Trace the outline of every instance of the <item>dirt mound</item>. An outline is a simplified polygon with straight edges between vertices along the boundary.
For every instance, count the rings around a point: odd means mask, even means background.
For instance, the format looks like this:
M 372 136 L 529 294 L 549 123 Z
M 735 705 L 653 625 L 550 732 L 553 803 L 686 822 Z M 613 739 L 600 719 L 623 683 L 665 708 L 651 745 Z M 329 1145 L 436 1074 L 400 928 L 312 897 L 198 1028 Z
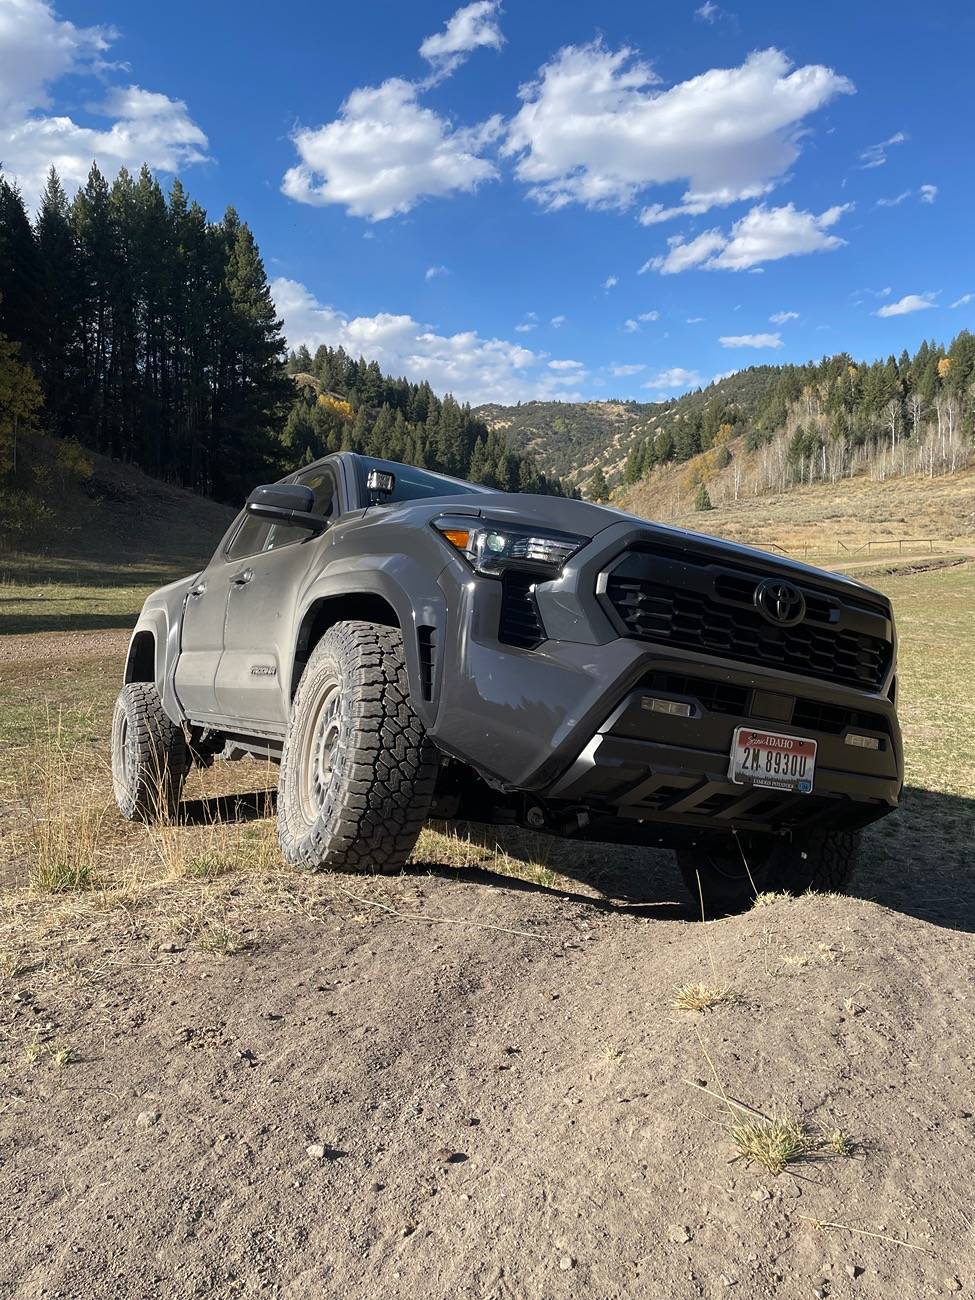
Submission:
M 20 973 L 6 993 L 1 1185 L 4 1297 L 334 1297 L 715 1296 L 918 1296 L 941 1291 L 947 1278 L 975 1285 L 969 1189 L 975 1172 L 975 1120 L 971 1101 L 972 915 L 952 930 L 855 898 L 786 899 L 704 928 L 683 908 L 668 855 L 648 855 L 609 905 L 590 889 L 567 893 L 433 866 L 390 881 L 334 877 L 292 883 L 286 911 L 259 912 L 238 883 L 224 901 L 252 918 L 229 957 L 159 915 L 110 914 L 44 968 Z M 850 1154 L 823 1152 L 775 1176 L 736 1160 L 728 1107 L 694 1083 L 772 1115 L 793 1116 Z M 698 980 L 730 984 L 735 998 L 700 1016 L 671 1009 L 676 986 Z

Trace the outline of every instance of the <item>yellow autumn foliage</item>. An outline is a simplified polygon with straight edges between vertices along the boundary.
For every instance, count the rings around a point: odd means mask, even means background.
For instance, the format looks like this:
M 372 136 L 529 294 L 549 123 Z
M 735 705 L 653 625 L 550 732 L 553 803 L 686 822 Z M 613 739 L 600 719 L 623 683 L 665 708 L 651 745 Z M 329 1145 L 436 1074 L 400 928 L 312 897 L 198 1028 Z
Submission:
M 319 395 L 317 399 L 317 405 L 332 410 L 344 420 L 352 420 L 354 416 L 353 408 L 349 402 L 331 393 L 326 392 Z

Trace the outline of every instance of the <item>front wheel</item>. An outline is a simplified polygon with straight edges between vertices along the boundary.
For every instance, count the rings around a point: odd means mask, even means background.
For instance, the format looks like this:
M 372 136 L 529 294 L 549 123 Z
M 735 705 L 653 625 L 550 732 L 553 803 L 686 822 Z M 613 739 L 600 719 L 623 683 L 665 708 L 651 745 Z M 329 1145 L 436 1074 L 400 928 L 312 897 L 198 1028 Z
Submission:
M 289 863 L 312 869 L 395 871 L 405 865 L 428 814 L 438 771 L 438 756 L 411 704 L 400 629 L 359 621 L 338 623 L 323 636 L 308 661 L 295 696 L 280 769 L 278 803 L 278 838 L 283 855 Z
M 686 886 L 698 904 L 703 900 L 704 914 L 717 916 L 745 910 L 761 892 L 783 892 L 798 894 L 808 891 L 829 892 L 842 890 L 856 867 L 861 839 L 858 832 L 838 831 L 831 832 L 819 831 L 795 836 L 789 840 L 770 840 L 764 837 L 743 835 L 716 838 L 697 847 L 677 850 L 678 863 Z

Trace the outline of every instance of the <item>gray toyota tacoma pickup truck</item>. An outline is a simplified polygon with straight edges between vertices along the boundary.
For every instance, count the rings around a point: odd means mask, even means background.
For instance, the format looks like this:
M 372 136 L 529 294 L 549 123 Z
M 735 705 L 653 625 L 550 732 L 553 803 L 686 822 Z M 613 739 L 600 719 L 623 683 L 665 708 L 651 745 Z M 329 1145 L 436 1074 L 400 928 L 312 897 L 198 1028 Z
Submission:
M 389 870 L 404 864 L 427 817 L 513 824 L 576 839 L 673 847 L 689 888 L 714 914 L 745 906 L 757 890 L 839 889 L 855 866 L 860 828 L 896 808 L 902 785 L 901 739 L 895 709 L 895 632 L 889 600 L 855 581 L 749 548 L 663 526 L 575 499 L 502 493 L 405 465 L 340 452 L 252 493 L 204 570 L 151 594 L 134 629 L 112 726 L 113 784 L 124 817 L 173 815 L 190 765 L 251 754 L 279 763 L 278 830 L 285 859 L 310 868 Z

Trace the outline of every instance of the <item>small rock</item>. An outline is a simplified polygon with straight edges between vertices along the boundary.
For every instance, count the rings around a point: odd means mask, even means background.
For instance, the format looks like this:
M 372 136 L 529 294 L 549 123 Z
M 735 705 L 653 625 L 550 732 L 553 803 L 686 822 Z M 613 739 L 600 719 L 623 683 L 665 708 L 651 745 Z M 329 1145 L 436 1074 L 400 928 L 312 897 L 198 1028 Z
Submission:
M 416 1230 L 416 1225 L 412 1223 L 407 1223 L 402 1227 L 401 1234 L 403 1237 L 407 1237 L 413 1234 Z
M 569 1271 L 575 1267 L 575 1260 L 571 1255 L 565 1254 L 559 1259 L 559 1267 L 561 1271 Z
M 183 950 L 178 943 L 172 941 L 168 941 L 159 944 L 158 949 L 159 953 L 177 953 Z
M 719 1279 L 722 1285 L 728 1289 L 737 1285 L 737 1279 L 726 1275 L 722 1274 Z
M 752 1199 L 758 1202 L 763 1202 L 771 1199 L 771 1193 L 765 1188 L 757 1188 L 750 1193 Z
M 848 1277 L 855 1280 L 861 1276 L 864 1271 L 863 1267 L 853 1263 L 847 1263 L 844 1270 Z
M 669 1241 L 675 1244 L 684 1244 L 690 1241 L 693 1237 L 688 1226 L 673 1224 L 669 1226 L 667 1235 Z
M 306 1154 L 311 1158 L 321 1160 L 325 1158 L 326 1148 L 323 1144 L 316 1144 L 306 1146 Z
M 136 1120 L 136 1127 L 140 1129 L 147 1129 L 157 1123 L 161 1117 L 160 1112 L 156 1110 L 145 1110 L 138 1114 Z
M 945 1289 L 952 1292 L 956 1292 L 962 1290 L 962 1284 L 960 1279 L 956 1276 L 946 1276 L 944 1280 L 944 1285 Z

